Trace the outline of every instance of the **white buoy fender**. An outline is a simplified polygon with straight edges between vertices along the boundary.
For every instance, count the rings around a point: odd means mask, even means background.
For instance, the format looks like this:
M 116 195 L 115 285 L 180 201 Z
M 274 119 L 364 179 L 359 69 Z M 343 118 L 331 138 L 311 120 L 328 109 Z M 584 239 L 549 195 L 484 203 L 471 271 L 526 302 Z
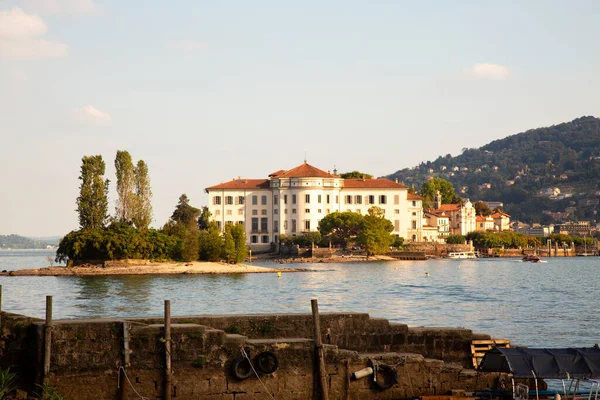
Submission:
M 370 367 L 368 367 L 361 370 L 354 372 L 351 377 L 352 377 L 353 380 L 357 380 L 370 375 L 373 374 L 373 369 Z

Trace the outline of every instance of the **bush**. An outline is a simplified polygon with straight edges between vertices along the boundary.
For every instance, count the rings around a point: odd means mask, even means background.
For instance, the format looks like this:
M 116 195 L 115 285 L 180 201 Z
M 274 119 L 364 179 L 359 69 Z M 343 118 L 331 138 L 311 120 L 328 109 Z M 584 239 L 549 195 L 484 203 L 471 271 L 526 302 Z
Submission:
M 464 244 L 466 239 L 465 236 L 453 234 L 450 234 L 446 239 L 446 243 L 451 244 Z

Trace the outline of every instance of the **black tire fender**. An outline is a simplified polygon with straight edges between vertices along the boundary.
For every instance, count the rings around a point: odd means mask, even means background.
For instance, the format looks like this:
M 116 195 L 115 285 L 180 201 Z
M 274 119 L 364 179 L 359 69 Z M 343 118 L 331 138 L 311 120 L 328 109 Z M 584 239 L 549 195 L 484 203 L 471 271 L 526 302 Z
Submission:
M 234 377 L 239 380 L 244 380 L 248 378 L 253 374 L 253 370 L 249 360 L 245 356 L 240 355 L 233 360 L 231 370 Z
M 271 374 L 277 370 L 279 366 L 279 362 L 277 357 L 274 352 L 269 351 L 265 351 L 258 354 L 254 359 L 254 365 L 256 369 L 260 372 L 264 374 Z
M 377 380 L 376 371 L 371 376 L 371 381 L 373 389 L 382 390 L 386 390 L 390 388 L 399 382 L 397 369 L 393 366 L 388 365 L 384 364 L 378 364 L 376 367 L 384 376 L 383 380 Z

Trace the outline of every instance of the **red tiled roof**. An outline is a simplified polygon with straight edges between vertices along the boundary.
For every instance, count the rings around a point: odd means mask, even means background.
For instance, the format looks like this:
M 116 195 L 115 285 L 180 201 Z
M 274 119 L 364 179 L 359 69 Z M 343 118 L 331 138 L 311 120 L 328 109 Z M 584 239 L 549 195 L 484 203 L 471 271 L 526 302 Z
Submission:
M 305 162 L 299 166 L 287 171 L 278 171 L 271 175 L 270 176 L 278 178 L 289 178 L 308 177 L 331 178 L 335 178 L 336 176 L 324 171 L 317 168 Z
M 286 171 L 284 170 L 279 170 L 277 171 L 272 173 L 267 176 L 271 177 L 277 177 Z
M 500 218 L 503 216 L 509 217 L 510 219 L 510 215 L 501 211 L 499 211 L 495 213 L 490 216 L 495 219 Z
M 423 198 L 422 197 L 415 194 L 409 193 L 407 195 L 407 199 L 410 200 L 423 200 Z
M 445 212 L 441 210 L 436 210 L 431 208 L 426 210 L 425 209 L 425 213 L 430 214 L 439 218 L 449 218 L 445 213 Z
M 485 222 L 487 221 L 487 217 L 483 216 L 476 216 L 476 221 L 479 222 Z
M 269 179 L 236 179 L 231 181 L 212 186 L 207 188 L 207 190 L 220 189 L 260 189 L 269 188 Z
M 438 209 L 438 210 L 449 211 L 459 211 L 462 206 L 459 204 L 441 204 Z
M 343 188 L 377 188 L 386 189 L 388 188 L 393 189 L 397 189 L 408 188 L 404 185 L 385 178 L 371 179 L 343 179 Z

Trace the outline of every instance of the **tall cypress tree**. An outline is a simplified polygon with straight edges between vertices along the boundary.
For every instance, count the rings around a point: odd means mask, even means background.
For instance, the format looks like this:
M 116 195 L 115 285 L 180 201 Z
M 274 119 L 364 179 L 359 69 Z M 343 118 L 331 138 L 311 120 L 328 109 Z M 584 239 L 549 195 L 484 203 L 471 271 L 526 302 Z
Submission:
M 132 222 L 135 208 L 134 202 L 136 201 L 134 191 L 135 187 L 134 174 L 134 167 L 131 156 L 127 151 L 117 151 L 115 162 L 116 177 L 117 179 L 116 184 L 117 196 L 118 194 L 116 209 L 116 219 L 121 222 Z
M 148 166 L 143 160 L 139 160 L 134 170 L 135 190 L 135 195 L 134 210 L 132 213 L 132 220 L 137 229 L 146 230 L 152 221 L 152 209 L 151 200 L 152 194 L 150 186 L 150 180 L 148 172 Z
M 103 227 L 108 219 L 108 195 L 109 179 L 103 180 L 105 169 L 105 164 L 100 154 L 95 156 L 86 156 L 82 157 L 81 174 L 79 178 L 81 181 L 80 190 L 80 194 L 77 200 L 77 211 L 79 215 L 79 221 L 81 229 L 94 229 Z

